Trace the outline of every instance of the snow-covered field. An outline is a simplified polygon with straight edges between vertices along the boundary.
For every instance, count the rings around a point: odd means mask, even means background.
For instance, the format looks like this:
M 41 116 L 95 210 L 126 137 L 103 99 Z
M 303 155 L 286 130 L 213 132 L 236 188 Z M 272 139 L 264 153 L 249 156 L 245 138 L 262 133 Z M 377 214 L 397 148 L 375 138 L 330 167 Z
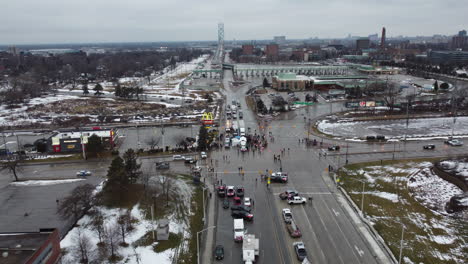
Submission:
M 44 186 L 61 184 L 79 182 L 79 181 L 83 181 L 86 179 L 66 179 L 64 180 L 33 180 L 14 182 L 10 183 L 11 186 Z
M 322 120 L 317 123 L 318 130 L 326 134 L 332 135 L 337 137 L 352 138 L 360 135 L 364 137 L 368 135 L 383 135 L 389 138 L 404 138 L 404 134 L 408 132 L 408 137 L 428 137 L 447 136 L 452 134 L 453 118 L 424 118 L 422 119 L 410 119 L 408 129 L 406 127 L 406 120 L 404 119 L 399 120 L 377 121 L 364 121 L 354 122 L 349 119 L 342 120 L 337 122 L 333 122 L 329 120 Z M 456 119 L 454 131 L 454 135 L 464 135 L 468 134 L 468 117 L 464 116 Z
M 406 228 L 405 238 L 404 263 L 467 263 L 466 251 L 468 250 L 468 225 L 466 221 L 468 217 L 468 212 L 449 214 L 445 211 L 445 205 L 452 196 L 463 193 L 458 187 L 440 178 L 431 171 L 433 164 L 429 162 L 402 162 L 389 165 L 381 165 L 363 167 L 353 170 L 345 169 L 346 176 L 342 178 L 343 185 L 356 203 L 360 205 L 362 194 L 362 180 L 365 181 L 364 211 L 368 219 L 386 241 L 394 253 L 399 251 L 399 234 L 402 222 Z
M 144 215 L 144 211 L 140 208 L 140 204 L 137 204 L 130 209 L 130 214 L 136 221 L 133 232 L 127 235 L 125 240 L 129 245 L 126 247 L 119 246 L 118 254 L 123 259 L 118 263 L 126 263 L 130 264 L 145 263 L 171 264 L 175 255 L 177 252 L 175 248 L 168 249 L 162 252 L 156 253 L 152 248 L 159 243 L 155 242 L 147 246 L 142 246 L 135 243 L 150 231 L 157 226 L 157 221 L 153 224 L 149 217 Z M 86 215 L 78 221 L 77 226 L 66 235 L 61 242 L 61 248 L 68 252 L 62 258 L 62 264 L 77 263 L 76 259 L 71 252 L 75 250 L 77 238 L 79 234 L 83 235 L 89 238 L 93 247 L 91 254 L 91 259 L 96 259 L 98 254 L 96 246 L 99 242 L 98 233 L 92 229 L 92 216 Z M 179 219 L 173 211 L 167 218 L 169 222 L 170 233 L 182 234 L 182 247 L 188 246 L 185 239 L 189 238 L 190 234 L 184 230 L 188 230 L 188 222 Z M 104 226 L 108 228 L 118 225 L 117 218 L 127 209 L 113 208 L 107 208 L 103 206 L 95 206 L 92 210 L 99 210 L 102 214 L 105 220 Z M 176 180 L 177 191 L 179 198 L 184 201 L 182 204 L 186 205 L 187 215 L 191 215 L 190 208 L 192 191 L 192 187 L 182 180 Z M 150 183 L 158 180 L 154 178 L 151 178 Z M 102 189 L 102 183 L 97 189 Z M 106 261 L 99 263 L 108 263 Z

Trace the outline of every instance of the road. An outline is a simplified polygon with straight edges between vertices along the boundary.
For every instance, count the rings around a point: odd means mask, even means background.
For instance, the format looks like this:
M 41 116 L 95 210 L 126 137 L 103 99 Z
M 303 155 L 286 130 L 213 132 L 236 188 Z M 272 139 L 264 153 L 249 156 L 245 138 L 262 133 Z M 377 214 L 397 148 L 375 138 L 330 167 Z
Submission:
M 314 263 L 378 263 L 367 241 L 352 222 L 345 208 L 347 204 L 340 199 L 332 179 L 323 173 L 328 166 L 338 167 L 344 165 L 347 159 L 350 163 L 384 159 L 398 159 L 416 157 L 429 157 L 459 155 L 467 152 L 467 147 L 449 147 L 440 140 L 417 142 L 390 142 L 386 144 L 372 144 L 340 141 L 320 138 L 309 134 L 309 138 L 323 142 L 322 146 L 308 147 L 298 139 L 308 138 L 307 121 L 319 116 L 342 110 L 343 103 L 321 103 L 316 105 L 281 114 L 272 121 L 262 124 L 266 129 L 265 134 L 271 132 L 275 139 L 263 153 L 254 152 L 239 153 L 236 148 L 211 152 L 211 157 L 219 161 L 216 167 L 218 180 L 227 185 L 244 186 L 246 190 L 245 196 L 253 198 L 255 202 L 253 212 L 255 221 L 246 224 L 247 232 L 255 234 L 260 240 L 260 256 L 257 263 L 298 263 L 292 246 L 292 242 L 302 240 L 305 244 L 309 255 Z M 228 209 L 224 209 L 219 201 L 216 229 L 216 244 L 224 244 L 226 257 L 222 263 L 242 263 L 241 244 L 236 244 L 233 240 L 233 220 Z M 225 94 L 228 104 L 234 99 L 240 99 L 246 125 L 253 132 L 259 132 L 259 126 L 252 112 L 248 110 L 244 97 L 249 85 L 231 88 L 229 81 L 233 79 L 230 71 L 224 71 Z M 312 204 L 289 206 L 278 198 L 278 194 L 288 188 L 294 188 L 306 197 L 313 197 Z M 281 217 L 281 208 L 291 208 L 295 219 L 303 234 L 302 239 L 290 239 Z M 290 175 L 288 184 L 273 183 L 270 189 L 266 188 L 265 183 L 260 181 L 259 171 L 277 170 L 281 168 Z M 281 164 L 273 162 L 273 155 L 281 154 L 281 149 L 286 149 Z M 341 145 L 341 150 L 335 153 L 325 149 L 332 145 Z M 432 143 L 436 145 L 436 150 L 423 150 L 422 145 Z M 239 165 L 245 169 L 245 176 L 241 176 L 238 172 Z M 222 159 L 223 154 L 228 156 L 228 162 Z M 327 152 L 328 156 L 318 154 Z

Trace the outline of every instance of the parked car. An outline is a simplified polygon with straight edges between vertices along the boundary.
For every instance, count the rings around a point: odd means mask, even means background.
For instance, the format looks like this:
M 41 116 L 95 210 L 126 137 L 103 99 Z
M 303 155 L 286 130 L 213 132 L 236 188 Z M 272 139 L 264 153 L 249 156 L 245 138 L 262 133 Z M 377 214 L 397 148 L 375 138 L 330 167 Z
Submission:
M 250 207 L 252 206 L 252 202 L 251 198 L 247 197 L 245 197 L 244 200 L 244 205 Z
M 173 155 L 173 160 L 176 161 L 185 160 L 185 157 L 181 155 Z
M 427 144 L 429 145 L 425 145 L 424 144 L 423 149 L 431 150 L 435 149 L 435 145 L 433 144 Z
M 239 114 L 239 119 L 243 119 L 243 112 L 241 111 L 239 111 L 238 116 Z
M 218 196 L 221 197 L 225 197 L 226 193 L 226 187 L 225 185 L 221 185 L 217 187 Z
M 288 174 L 283 172 L 276 172 L 272 173 L 270 178 L 272 182 L 287 183 L 288 179 Z
M 207 157 L 207 153 L 206 152 L 202 152 L 200 153 L 201 159 L 206 159 Z
M 235 194 L 234 186 L 228 186 L 227 189 L 227 197 L 233 197 Z
M 228 209 L 230 206 L 229 200 L 228 199 L 224 199 L 223 202 L 223 207 L 224 209 Z
M 443 143 L 453 146 L 462 146 L 463 144 L 463 142 L 458 139 L 450 139 L 448 140 L 447 140 Z
M 292 217 L 293 217 L 290 209 L 289 208 L 285 208 L 283 209 L 282 210 L 282 214 L 284 222 L 288 224 L 291 223 L 292 219 Z
M 194 164 L 198 161 L 197 160 L 191 157 L 186 157 L 184 162 L 187 164 Z
M 297 242 L 293 243 L 294 250 L 296 254 L 297 258 L 299 261 L 303 261 L 307 256 L 307 254 L 304 243 L 301 241 L 302 242 Z
M 340 150 L 340 146 L 336 145 L 335 145 L 328 147 L 328 150 L 331 151 L 339 151 Z
M 169 162 L 156 162 L 156 169 L 160 170 L 169 169 L 170 167 L 170 166 Z
M 244 188 L 240 186 L 237 186 L 236 189 L 236 196 L 241 197 L 245 196 L 244 195 Z
M 285 200 L 289 197 L 293 197 L 299 195 L 299 193 L 295 190 L 294 190 L 290 189 L 292 190 L 287 190 L 284 192 L 279 194 L 280 199 Z
M 293 204 L 305 204 L 306 202 L 306 198 L 298 196 L 294 196 L 294 197 L 291 198 L 293 199 L 288 199 L 288 204 L 292 205 Z
M 235 210 L 242 211 L 251 212 L 252 209 L 250 207 L 243 205 L 232 205 L 231 208 L 231 210 Z
M 90 176 L 93 174 L 89 171 L 87 170 L 83 170 L 79 171 L 75 174 L 78 176 L 84 177 L 86 176 Z
M 292 220 L 290 224 L 291 225 L 286 225 L 287 230 L 289 234 L 292 238 L 298 238 L 302 236 L 302 235 L 298 227 L 294 221 Z
M 240 197 L 234 197 L 233 200 L 234 205 L 241 205 L 242 203 L 242 201 Z
M 252 221 L 253 219 L 253 214 L 250 213 L 245 211 L 239 210 L 234 210 L 231 212 L 231 216 L 235 218 L 241 218 L 248 221 Z
M 214 255 L 216 260 L 220 260 L 224 259 L 224 247 L 221 245 L 217 245 L 215 249 Z

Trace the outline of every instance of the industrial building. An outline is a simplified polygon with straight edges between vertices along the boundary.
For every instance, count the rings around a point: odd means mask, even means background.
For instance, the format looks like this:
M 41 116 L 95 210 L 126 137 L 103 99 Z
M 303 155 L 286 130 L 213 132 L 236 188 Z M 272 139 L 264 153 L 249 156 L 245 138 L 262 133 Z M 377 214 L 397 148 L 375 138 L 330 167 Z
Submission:
M 250 44 L 245 44 L 243 45 L 242 46 L 242 55 L 253 55 L 254 47 L 254 45 Z
M 279 48 L 278 44 L 267 44 L 265 48 L 265 54 L 267 57 L 268 58 L 277 58 L 279 54 Z
M 89 130 L 71 131 L 62 131 L 54 133 L 48 140 L 48 151 L 57 153 L 72 152 L 79 152 L 83 151 L 82 146 L 86 149 L 86 145 L 88 142 L 88 138 L 94 135 L 98 136 L 101 139 L 103 147 L 106 149 L 113 149 L 116 145 L 118 141 L 119 137 L 118 131 L 113 129 L 103 129 L 99 127 L 94 128 Z
M 311 89 L 313 86 L 313 80 L 309 77 L 302 75 L 297 75 L 294 73 L 280 73 L 277 75 L 272 77 L 272 88 L 280 91 L 283 90 L 299 91 L 304 90 Z
M 369 49 L 370 47 L 370 42 L 369 38 L 363 38 L 361 39 L 357 39 L 356 42 L 356 50 L 358 50 Z
M 0 233 L 0 247 L 2 254 L 0 257 L 0 263 L 5 264 L 53 264 L 58 263 L 61 255 L 60 241 L 59 234 L 57 229 L 40 229 L 39 232 L 30 232 Z
M 431 63 L 438 63 L 436 64 L 445 63 L 450 63 L 461 64 L 468 63 L 468 51 L 431 51 L 428 57 Z

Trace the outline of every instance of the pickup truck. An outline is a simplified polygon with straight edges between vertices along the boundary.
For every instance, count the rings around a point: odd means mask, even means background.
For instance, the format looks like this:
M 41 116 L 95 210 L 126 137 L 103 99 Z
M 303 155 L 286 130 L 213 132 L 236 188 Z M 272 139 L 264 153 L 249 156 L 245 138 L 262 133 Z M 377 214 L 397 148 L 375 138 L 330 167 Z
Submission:
M 288 200 L 288 204 L 305 204 L 306 202 L 306 198 L 298 196 L 294 196 L 294 197 L 291 198 L 293 199 Z
M 284 208 L 283 210 L 282 208 L 282 213 L 284 221 L 284 222 L 288 224 L 291 223 L 292 219 L 292 214 L 289 208 Z

